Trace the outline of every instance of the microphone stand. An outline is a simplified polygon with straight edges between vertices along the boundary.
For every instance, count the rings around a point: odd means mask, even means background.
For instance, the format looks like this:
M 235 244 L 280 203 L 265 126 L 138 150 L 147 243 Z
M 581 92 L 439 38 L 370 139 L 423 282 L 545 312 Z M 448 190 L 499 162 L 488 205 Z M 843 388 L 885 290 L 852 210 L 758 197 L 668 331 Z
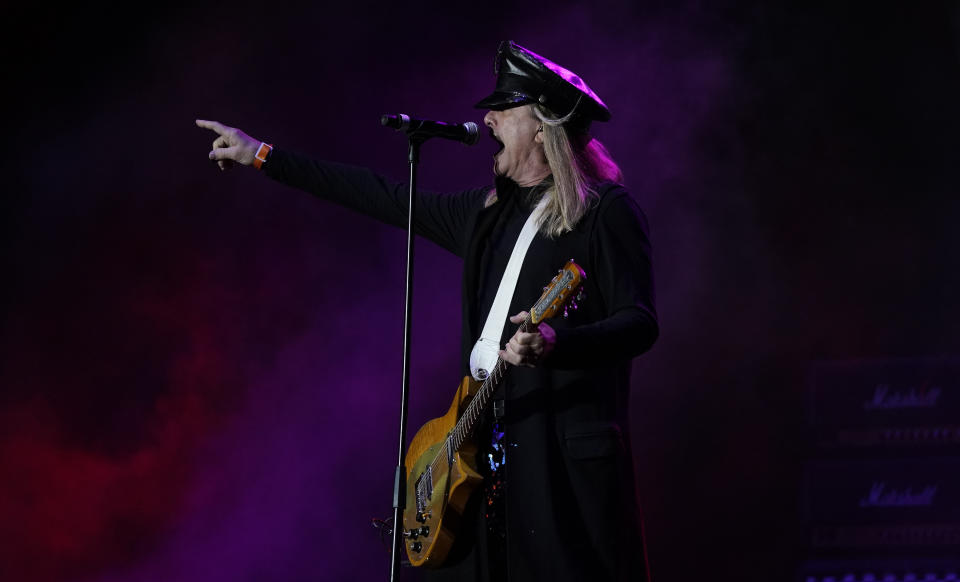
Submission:
M 409 391 L 412 312 L 414 259 L 414 232 L 416 177 L 420 145 L 430 137 L 419 135 L 415 131 L 408 134 L 409 192 L 408 196 L 407 253 L 403 353 L 403 369 L 398 459 L 395 474 L 393 498 L 393 519 L 391 551 L 391 565 L 390 582 L 399 581 L 400 549 L 403 525 L 402 520 L 406 496 L 405 466 L 407 418 Z

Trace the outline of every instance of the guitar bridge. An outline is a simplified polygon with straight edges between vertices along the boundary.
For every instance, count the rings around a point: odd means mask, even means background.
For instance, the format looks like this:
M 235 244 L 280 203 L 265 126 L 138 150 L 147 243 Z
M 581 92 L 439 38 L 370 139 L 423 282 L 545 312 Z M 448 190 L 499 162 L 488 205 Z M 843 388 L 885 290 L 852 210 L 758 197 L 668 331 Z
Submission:
M 426 470 L 421 474 L 416 483 L 416 495 L 417 512 L 423 514 L 428 502 L 433 492 L 432 466 L 428 466 Z

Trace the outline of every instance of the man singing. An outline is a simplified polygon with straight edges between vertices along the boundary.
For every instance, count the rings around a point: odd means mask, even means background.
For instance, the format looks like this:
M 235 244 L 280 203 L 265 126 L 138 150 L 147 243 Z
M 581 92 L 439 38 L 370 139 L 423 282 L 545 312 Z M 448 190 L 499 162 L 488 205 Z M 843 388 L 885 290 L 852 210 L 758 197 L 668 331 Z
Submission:
M 622 173 L 605 148 L 589 132 L 592 121 L 608 121 L 612 115 L 598 96 L 574 73 L 512 42 L 503 42 L 498 50 L 495 91 L 478 103 L 491 136 L 503 147 L 494 156 L 494 185 L 451 194 L 416 193 L 416 232 L 464 259 L 462 361 L 464 373 L 481 379 L 498 356 L 512 364 L 476 436 L 479 447 L 478 464 L 485 479 L 465 512 L 473 519 L 461 527 L 448 560 L 428 574 L 432 580 L 484 581 L 573 580 L 645 580 L 647 576 L 628 431 L 631 359 L 650 348 L 658 333 L 653 294 L 650 248 L 644 215 L 622 185 Z M 213 121 L 196 120 L 198 125 L 218 133 L 208 157 L 225 169 L 233 163 L 254 166 L 271 178 L 397 226 L 406 226 L 407 186 L 391 184 L 367 169 L 310 160 Z M 544 287 L 570 258 L 586 272 L 585 298 L 568 318 L 554 318 L 525 333 L 516 330 Z M 512 296 L 495 301 L 504 278 L 516 284 Z M 519 273 L 507 271 L 508 262 L 519 252 Z M 496 337 L 480 340 L 493 329 Z

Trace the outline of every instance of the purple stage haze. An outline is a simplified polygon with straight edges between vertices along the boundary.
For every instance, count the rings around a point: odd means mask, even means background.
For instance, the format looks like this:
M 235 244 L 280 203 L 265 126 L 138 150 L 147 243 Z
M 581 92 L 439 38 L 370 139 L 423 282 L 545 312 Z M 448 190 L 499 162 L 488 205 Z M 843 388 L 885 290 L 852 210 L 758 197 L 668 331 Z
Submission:
M 383 113 L 479 124 L 483 113 L 470 107 L 494 87 L 493 60 L 500 40 L 512 40 L 580 74 L 612 110 L 613 120 L 593 128 L 623 168 L 628 187 L 650 218 L 662 337 L 634 366 L 631 432 L 654 580 L 787 580 L 798 558 L 796 512 L 805 370 L 813 359 L 954 354 L 960 349 L 957 259 L 959 99 L 957 11 L 943 3 L 902 10 L 867 6 L 796 10 L 741 3 L 709 8 L 706 3 L 563 2 L 518 8 L 502 3 L 469 6 L 431 0 L 425 3 L 223 3 L 109 7 L 112 18 L 79 5 L 58 13 L 55 23 L 25 7 L 10 16 L 3 54 L 13 55 L 0 237 L 3 279 L 0 327 L 0 581 L 94 582 L 378 580 L 388 578 L 390 560 L 370 520 L 390 516 L 400 388 L 405 233 L 273 182 L 248 167 L 221 173 L 205 159 L 214 135 L 192 125 L 195 118 L 216 119 L 268 142 L 322 158 L 369 166 L 398 183 L 406 178 L 406 141 L 378 123 Z M 417 247 L 409 435 L 448 406 L 459 380 L 460 262 L 457 258 L 421 239 Z M 449 191 L 492 183 L 494 144 L 485 138 L 473 148 L 434 139 L 423 147 L 422 188 Z

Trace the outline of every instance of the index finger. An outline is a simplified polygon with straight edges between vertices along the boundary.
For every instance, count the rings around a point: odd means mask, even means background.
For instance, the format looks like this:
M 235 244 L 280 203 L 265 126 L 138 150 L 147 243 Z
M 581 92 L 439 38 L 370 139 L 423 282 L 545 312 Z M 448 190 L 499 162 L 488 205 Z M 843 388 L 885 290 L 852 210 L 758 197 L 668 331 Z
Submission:
M 197 126 L 208 129 L 214 131 L 220 135 L 224 135 L 228 128 L 222 124 L 216 121 L 208 120 L 196 119 L 195 122 Z

